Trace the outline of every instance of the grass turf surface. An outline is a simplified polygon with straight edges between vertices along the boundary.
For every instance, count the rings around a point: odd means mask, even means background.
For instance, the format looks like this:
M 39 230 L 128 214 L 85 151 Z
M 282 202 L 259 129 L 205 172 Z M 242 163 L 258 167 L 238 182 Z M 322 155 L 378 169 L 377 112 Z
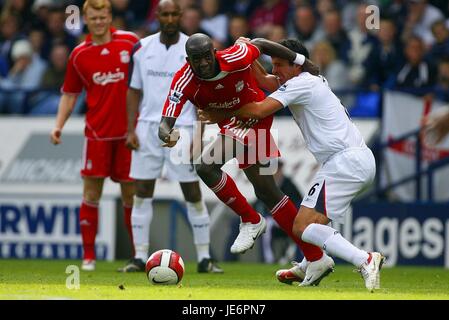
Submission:
M 124 274 L 116 272 L 117 268 L 123 266 L 124 261 L 112 262 L 97 262 L 97 270 L 93 272 L 80 272 L 80 289 L 70 290 L 66 288 L 66 280 L 69 275 L 65 273 L 67 265 L 79 265 L 79 261 L 21 260 L 0 260 L 0 299 L 16 300 L 21 299 L 126 299 L 194 300 L 198 299 L 211 300 L 219 299 L 226 300 L 281 300 L 328 299 L 332 300 L 355 299 L 397 299 L 401 300 L 416 299 L 449 299 L 449 270 L 441 268 L 423 267 L 405 267 L 383 268 L 381 275 L 381 289 L 373 293 L 367 291 L 359 274 L 352 272 L 353 267 L 346 265 L 337 265 L 335 271 L 322 281 L 319 287 L 300 288 L 295 285 L 286 285 L 278 282 L 274 276 L 276 270 L 281 267 L 277 265 L 240 263 L 223 263 L 219 265 L 225 269 L 225 274 L 197 274 L 195 263 L 186 263 L 186 272 L 180 285 L 173 286 L 155 286 L 150 284 L 143 273 L 134 273 Z

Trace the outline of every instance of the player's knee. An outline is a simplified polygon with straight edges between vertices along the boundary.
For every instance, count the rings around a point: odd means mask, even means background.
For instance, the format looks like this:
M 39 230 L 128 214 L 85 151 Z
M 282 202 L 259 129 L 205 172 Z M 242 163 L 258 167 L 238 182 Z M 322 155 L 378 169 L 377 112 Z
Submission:
M 213 170 L 213 166 L 208 165 L 203 163 L 198 163 L 200 164 L 196 164 L 195 167 L 197 173 L 201 178 L 205 177 L 210 176 Z
M 153 197 L 154 187 L 154 183 L 152 180 L 151 182 L 139 181 L 140 182 L 136 182 L 136 196 L 140 198 L 151 198 Z

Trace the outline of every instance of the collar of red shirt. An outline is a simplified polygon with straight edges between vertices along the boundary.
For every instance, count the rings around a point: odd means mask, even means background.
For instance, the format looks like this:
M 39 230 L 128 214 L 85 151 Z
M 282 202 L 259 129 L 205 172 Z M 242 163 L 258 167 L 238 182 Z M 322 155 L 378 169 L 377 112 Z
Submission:
M 114 38 L 114 33 L 118 30 L 112 27 L 110 27 L 109 31 L 110 31 L 112 39 Z M 89 33 L 86 38 L 85 41 L 87 43 L 92 42 L 92 35 Z

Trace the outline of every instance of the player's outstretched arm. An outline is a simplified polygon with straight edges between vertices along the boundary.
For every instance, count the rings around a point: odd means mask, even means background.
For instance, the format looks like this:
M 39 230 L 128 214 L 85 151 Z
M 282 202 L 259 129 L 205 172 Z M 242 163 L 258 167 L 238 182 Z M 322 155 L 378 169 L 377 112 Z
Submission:
M 303 55 L 295 52 L 278 43 L 265 39 L 261 38 L 257 38 L 250 41 L 250 42 L 257 47 L 262 54 L 266 54 L 273 57 L 276 57 L 287 60 L 290 62 L 303 66 L 303 70 L 312 74 L 316 76 L 319 75 L 319 68 Z
M 138 109 L 142 94 L 141 90 L 139 90 L 129 87 L 127 93 L 127 134 L 126 145 L 130 150 L 135 150 L 139 148 L 139 141 L 137 136 L 135 132 L 135 125 Z
M 59 102 L 58 111 L 57 113 L 55 126 L 52 130 L 50 134 L 50 141 L 55 145 L 60 144 L 61 140 L 62 130 L 66 122 L 70 116 L 75 106 L 77 99 L 77 95 L 62 94 L 61 98 Z
M 261 119 L 265 118 L 270 115 L 283 108 L 283 106 L 278 100 L 268 97 L 262 101 L 258 102 L 254 102 L 246 104 L 239 109 L 232 112 L 228 112 L 229 117 L 235 116 L 239 118 L 244 118 Z M 216 123 L 219 118 L 221 117 L 221 113 L 215 110 L 201 110 L 198 112 L 200 120 L 209 123 Z
M 170 147 L 170 148 L 176 145 L 176 144 L 179 139 L 179 132 L 178 130 L 174 128 L 174 126 L 176 122 L 176 118 L 170 117 L 166 117 L 162 116 L 159 128 L 159 133 L 158 133 L 160 140 L 162 140 L 163 144 L 161 145 L 164 147 Z

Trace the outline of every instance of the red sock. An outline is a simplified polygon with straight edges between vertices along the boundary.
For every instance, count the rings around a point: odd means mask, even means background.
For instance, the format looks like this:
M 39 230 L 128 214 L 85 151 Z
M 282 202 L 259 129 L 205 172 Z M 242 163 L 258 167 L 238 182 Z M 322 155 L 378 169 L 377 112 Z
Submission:
M 80 213 L 79 217 L 80 221 L 80 229 L 82 237 L 83 249 L 84 253 L 83 255 L 83 259 L 90 259 L 95 260 L 96 257 L 95 252 L 95 240 L 97 232 L 98 220 L 98 204 L 88 203 L 84 201 L 83 202 L 80 208 Z
M 135 252 L 133 238 L 132 229 L 131 218 L 132 210 L 132 206 L 123 205 L 124 215 L 124 220 L 125 226 L 127 230 L 131 244 L 132 256 L 133 257 L 135 256 Z
M 255 224 L 260 222 L 260 215 L 250 206 L 245 197 L 241 194 L 232 178 L 223 171 L 221 180 L 213 187 L 210 188 L 217 196 L 220 200 L 228 206 L 241 217 L 243 223 L 249 222 Z
M 315 261 L 320 259 L 323 255 L 322 250 L 318 247 L 309 243 L 305 242 L 297 236 L 293 234 L 292 229 L 294 221 L 298 211 L 296 207 L 290 199 L 286 195 L 271 211 L 273 218 L 279 225 L 300 248 L 304 255 L 307 261 Z

